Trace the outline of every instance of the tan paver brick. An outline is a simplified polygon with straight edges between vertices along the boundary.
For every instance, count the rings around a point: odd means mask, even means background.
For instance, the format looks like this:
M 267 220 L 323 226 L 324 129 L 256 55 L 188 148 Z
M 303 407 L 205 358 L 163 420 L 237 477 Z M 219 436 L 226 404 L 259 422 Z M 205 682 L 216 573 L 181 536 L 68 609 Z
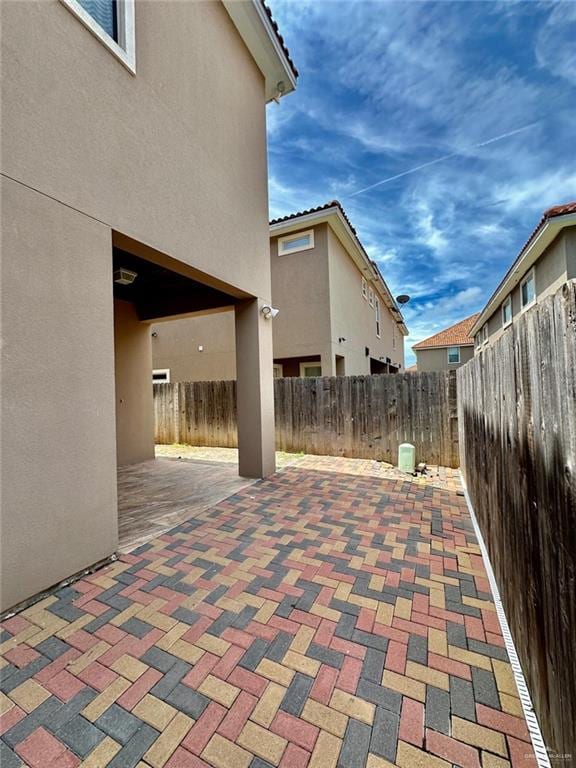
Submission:
M 262 659 L 256 669 L 256 673 L 261 675 L 266 678 L 286 687 L 290 685 L 295 673 L 294 671 L 276 662 L 266 659 Z
M 309 699 L 304 706 L 301 716 L 301 718 L 334 735 L 339 737 L 343 737 L 345 732 L 348 720 L 347 716 L 333 709 L 313 700 Z
M 131 683 L 123 678 L 119 677 L 99 694 L 82 712 L 86 718 L 93 722 L 102 714 L 130 687 Z
M 488 671 L 492 671 L 492 667 L 490 658 L 449 644 L 448 651 L 449 658 L 462 662 L 466 664 L 484 669 Z
M 431 668 L 412 661 L 407 661 L 406 666 L 406 676 L 447 691 L 449 691 L 449 677 L 446 673 L 432 669 Z
M 311 677 L 315 677 L 321 665 L 319 661 L 289 650 L 284 656 L 284 657 L 281 663 L 289 668 Z
M 458 740 L 503 756 L 507 756 L 507 749 L 505 739 L 503 734 L 480 725 L 452 716 L 452 737 Z
M 240 692 L 240 689 L 214 676 L 209 674 L 202 683 L 198 689 L 199 692 L 230 709 Z
M 253 755 L 249 752 L 236 745 L 218 734 L 214 734 L 201 754 L 201 757 L 216 768 L 247 768 L 252 760 Z
M 399 741 L 397 750 L 396 763 L 401 768 L 452 768 L 451 764 L 437 757 L 435 757 L 403 741 Z
M 382 685 L 424 703 L 426 698 L 426 693 L 425 686 L 421 681 L 417 681 L 400 674 L 388 670 L 384 670 L 382 681 Z
M 164 730 L 148 751 L 144 754 L 144 760 L 153 768 L 162 768 L 184 738 L 192 726 L 194 721 L 182 712 L 178 712 L 174 718 Z
M 238 739 L 238 744 L 258 756 L 276 766 L 279 764 L 288 742 L 282 737 L 272 733 L 268 730 L 255 723 L 248 721 L 242 730 Z
M 334 691 L 330 700 L 330 707 L 348 716 L 366 723 L 372 725 L 374 719 L 375 709 L 375 705 L 358 697 L 336 688 Z
M 309 763 L 308 768 L 336 768 L 342 745 L 342 740 L 334 735 L 325 731 L 320 731 Z
M 29 679 L 11 691 L 9 695 L 12 700 L 25 711 L 30 713 L 51 696 L 51 693 L 34 680 Z
M 263 726 L 268 727 L 274 718 L 286 693 L 287 689 L 271 681 L 249 718 Z
M 145 664 L 129 655 L 125 654 L 115 661 L 111 666 L 114 671 L 133 682 L 137 680 L 140 676 L 146 672 L 149 667 Z
M 143 698 L 132 711 L 132 713 L 161 732 L 168 725 L 178 712 L 175 708 L 157 698 L 151 694 L 146 694 Z
M 518 698 L 518 692 L 510 664 L 501 660 L 493 659 L 492 661 L 492 665 L 497 685 L 499 691 Z
M 482 752 L 482 768 L 510 768 L 511 763 L 507 760 L 496 756 L 487 752 Z
M 107 765 L 123 746 L 107 736 L 98 745 L 85 759 L 78 768 L 100 768 Z

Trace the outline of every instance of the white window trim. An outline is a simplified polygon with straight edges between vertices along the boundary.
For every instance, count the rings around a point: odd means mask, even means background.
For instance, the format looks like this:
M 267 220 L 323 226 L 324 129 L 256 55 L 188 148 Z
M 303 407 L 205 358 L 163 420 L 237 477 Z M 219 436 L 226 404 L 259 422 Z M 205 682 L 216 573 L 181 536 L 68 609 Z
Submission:
M 278 238 L 278 255 L 281 256 L 308 250 L 314 248 L 314 228 L 299 232 L 293 232 L 287 235 Z M 284 249 L 282 246 L 284 242 L 298 238 L 304 237 L 306 236 L 310 236 L 310 244 L 306 246 L 298 246 L 291 248 Z
M 117 20 L 119 43 L 111 37 L 106 32 L 80 4 L 77 0 L 60 0 L 73 14 L 101 43 L 107 47 L 110 51 L 132 74 L 136 73 L 135 19 L 135 0 L 117 0 L 116 5 L 118 16 Z
M 370 306 L 374 308 L 374 304 L 375 296 L 374 291 L 372 287 L 369 287 L 368 292 L 368 301 Z
M 158 381 L 154 382 L 154 377 L 153 379 L 153 383 L 170 383 L 170 369 L 153 369 L 152 374 L 153 378 L 155 374 L 163 374 L 167 375 L 165 381 Z
M 300 377 L 306 377 L 306 375 L 305 371 L 307 367 L 320 367 L 320 368 L 322 372 L 321 361 L 313 362 L 307 361 L 309 362 L 301 362 L 300 365 Z
M 393 348 L 395 351 L 397 343 L 396 332 L 396 326 L 395 321 L 392 328 L 392 334 Z
M 461 361 L 460 346 L 456 345 L 453 345 L 447 348 L 447 361 L 449 365 L 456 365 L 460 364 Z M 451 361 L 450 358 L 450 350 L 456 349 L 458 353 L 458 360 L 456 361 Z
M 375 310 L 376 332 L 376 336 L 381 339 L 381 326 L 382 322 L 381 313 L 381 307 L 380 302 L 378 297 L 375 297 Z
M 275 378 L 279 378 L 283 377 L 283 364 L 279 364 L 275 363 L 273 365 L 273 371 L 279 371 L 279 375 Z
M 521 311 L 523 312 L 533 306 L 536 302 L 536 295 L 537 297 L 536 288 L 535 269 L 533 266 L 526 274 L 520 283 L 520 299 Z M 534 285 L 534 297 L 531 301 L 524 305 L 522 301 L 522 290 L 523 286 L 531 277 Z
M 368 285 L 366 279 L 363 277 L 361 278 L 362 282 L 362 295 L 365 300 L 368 300 Z
M 510 293 L 502 303 L 501 308 L 502 327 L 506 328 L 511 325 L 513 321 L 512 306 L 512 296 Z M 510 319 L 506 322 L 504 309 L 508 304 L 510 307 Z

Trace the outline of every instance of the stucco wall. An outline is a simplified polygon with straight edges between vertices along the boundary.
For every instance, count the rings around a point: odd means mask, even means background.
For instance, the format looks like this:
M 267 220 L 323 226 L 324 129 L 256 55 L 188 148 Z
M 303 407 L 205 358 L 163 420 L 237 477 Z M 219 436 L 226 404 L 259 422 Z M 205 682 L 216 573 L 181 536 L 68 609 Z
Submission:
M 380 295 L 381 323 L 380 339 L 376 334 L 376 319 L 375 310 L 362 295 L 362 274 L 331 229 L 329 235 L 331 316 L 331 341 L 333 353 L 345 357 L 345 375 L 370 374 L 370 358 L 390 358 L 392 362 L 404 365 L 403 337 L 397 328 L 394 347 L 394 322 Z M 369 348 L 371 356 L 366 356 L 365 347 Z M 347 341 L 339 343 L 339 337 L 344 337 Z
M 536 301 L 538 302 L 555 293 L 560 286 L 571 276 L 576 276 L 576 228 L 571 228 L 562 232 L 546 249 L 534 265 L 535 275 Z M 503 333 L 502 323 L 501 304 L 488 320 L 488 337 L 489 343 L 493 343 Z M 523 274 L 515 288 L 511 291 L 512 299 L 513 323 L 522 315 L 520 288 L 521 279 L 525 276 Z
M 231 380 L 236 378 L 235 326 L 233 310 L 193 318 L 189 318 L 155 324 L 151 330 L 157 334 L 152 340 L 153 367 L 157 369 L 170 369 L 170 381 L 188 381 Z M 203 346 L 202 352 L 197 348 Z
M 474 355 L 474 346 L 460 346 L 460 363 L 456 364 L 448 363 L 448 348 L 445 347 L 441 348 L 421 350 L 416 350 L 417 366 L 418 372 L 454 370 L 469 361 Z
M 220 2 L 136 2 L 136 76 L 132 75 L 59 1 L 8 0 L 2 3 L 2 170 L 10 176 L 108 224 L 113 228 L 245 291 L 269 299 L 269 279 L 264 79 Z
M 1 609 L 5 609 L 114 552 L 117 542 L 116 480 L 114 402 L 114 356 L 112 287 L 111 229 L 48 198 L 11 181 L 2 180 L 2 400 Z
M 119 466 L 136 463 L 154 458 L 154 428 L 152 374 L 152 358 L 150 328 L 148 324 L 140 322 L 134 307 L 130 302 L 114 300 L 115 369 L 116 423 L 117 461 Z

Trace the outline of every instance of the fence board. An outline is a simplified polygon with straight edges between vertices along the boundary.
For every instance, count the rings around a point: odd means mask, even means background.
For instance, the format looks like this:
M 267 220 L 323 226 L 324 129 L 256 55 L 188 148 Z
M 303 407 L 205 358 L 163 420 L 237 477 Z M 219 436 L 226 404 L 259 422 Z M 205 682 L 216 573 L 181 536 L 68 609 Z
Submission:
M 493 344 L 458 371 L 458 383 L 461 462 L 471 499 L 486 541 L 514 639 L 547 745 L 559 753 L 576 755 L 576 463 L 576 281 L 569 281 L 562 289 L 526 313 Z
M 454 425 L 456 380 L 453 372 L 426 373 L 322 378 L 284 378 L 274 380 L 276 431 L 276 445 L 279 450 L 383 460 L 392 463 L 396 463 L 398 447 L 403 441 L 415 444 L 418 461 L 454 467 L 458 467 L 458 432 Z M 178 442 L 194 445 L 233 447 L 237 446 L 236 409 L 236 390 L 234 381 L 161 383 L 154 385 L 154 396 L 156 427 L 156 442 L 162 444 Z

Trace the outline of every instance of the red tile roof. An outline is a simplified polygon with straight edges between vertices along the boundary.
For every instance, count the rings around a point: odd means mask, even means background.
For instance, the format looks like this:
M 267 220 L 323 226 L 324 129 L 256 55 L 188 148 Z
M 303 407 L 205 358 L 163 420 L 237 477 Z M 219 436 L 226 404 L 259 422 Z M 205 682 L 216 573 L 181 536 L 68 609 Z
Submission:
M 419 350 L 444 347 L 474 345 L 474 340 L 469 335 L 470 330 L 481 313 L 475 313 L 452 326 L 412 346 L 412 350 Z
M 273 18 L 271 10 L 267 5 L 265 1 L 261 0 L 261 4 L 265 12 L 269 19 L 278 40 L 293 73 L 296 78 L 300 75 L 293 62 L 288 49 L 285 43 L 283 36 L 280 34 L 278 24 Z
M 514 266 L 518 260 L 547 221 L 555 217 L 573 213 L 576 213 L 576 201 L 558 205 L 557 205 L 550 208 L 545 211 L 537 225 L 520 251 L 513 265 Z
M 303 216 L 328 210 L 334 207 L 338 208 L 353 233 L 357 236 L 357 234 L 341 204 L 338 200 L 332 200 L 322 205 L 287 215 L 283 217 L 277 218 L 270 221 L 269 224 L 272 225 L 296 219 Z

